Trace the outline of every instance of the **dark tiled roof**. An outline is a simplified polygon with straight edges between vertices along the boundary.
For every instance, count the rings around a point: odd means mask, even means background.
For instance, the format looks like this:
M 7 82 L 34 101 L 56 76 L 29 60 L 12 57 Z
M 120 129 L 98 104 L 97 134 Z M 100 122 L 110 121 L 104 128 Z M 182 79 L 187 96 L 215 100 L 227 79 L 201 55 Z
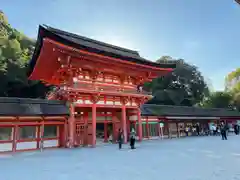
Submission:
M 200 108 L 196 107 L 176 106 L 172 106 L 160 105 L 148 104 L 144 104 L 141 108 L 141 114 L 144 116 L 183 116 L 190 117 L 188 116 L 203 117 L 240 117 L 240 112 L 238 111 L 228 109 L 212 108 Z
M 158 63 L 147 60 L 141 57 L 137 51 L 135 51 L 120 47 L 112 45 L 85 37 L 81 36 L 54 28 L 47 26 L 39 26 L 38 40 L 37 40 L 34 54 L 32 59 L 30 63 L 30 71 L 34 70 L 33 69 L 40 52 L 42 45 L 42 41 L 44 37 L 47 37 L 54 40 L 75 48 L 84 50 L 95 53 L 100 54 L 111 57 L 118 58 L 122 60 L 124 60 L 134 62 L 139 64 L 143 64 L 156 67 L 167 68 L 175 68 L 177 64 L 173 63 Z
M 47 26 L 46 25 L 47 30 L 51 31 L 52 33 L 56 34 L 64 39 L 66 39 L 77 44 L 81 46 L 86 46 L 84 47 L 92 48 L 104 51 L 105 52 L 110 52 L 116 54 L 122 55 L 123 56 L 136 58 L 140 58 L 142 59 L 137 51 L 135 51 L 128 49 L 116 46 L 102 42 L 85 37 L 75 34 L 71 33 L 61 30 Z
M 0 97 L 0 116 L 42 116 L 44 115 L 49 116 L 53 116 L 58 115 L 56 116 L 68 115 L 69 111 L 67 107 L 63 101 L 56 101 L 50 100 L 36 99 L 12 98 Z

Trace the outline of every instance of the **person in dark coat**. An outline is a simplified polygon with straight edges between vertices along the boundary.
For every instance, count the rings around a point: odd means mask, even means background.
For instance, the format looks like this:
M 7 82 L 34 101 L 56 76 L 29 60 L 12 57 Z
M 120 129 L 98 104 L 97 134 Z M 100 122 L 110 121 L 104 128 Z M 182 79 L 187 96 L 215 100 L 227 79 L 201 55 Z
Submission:
M 236 135 L 239 135 L 239 126 L 240 125 L 236 124 L 234 126 L 234 131 Z
M 135 149 L 135 145 L 136 133 L 134 129 L 132 128 L 130 135 L 130 145 L 131 149 Z
M 234 132 L 237 136 L 238 134 L 238 128 L 236 123 L 234 126 Z
M 123 148 L 122 147 L 123 139 L 123 133 L 122 129 L 119 129 L 118 135 L 118 139 L 119 149 Z
M 200 128 L 198 122 L 196 125 L 196 131 L 198 136 L 200 136 Z
M 223 121 L 220 128 L 221 128 L 222 141 L 223 140 L 227 140 L 227 129 L 228 131 L 227 123 L 226 125 Z
M 237 135 L 239 135 L 239 132 L 240 128 L 238 124 L 237 125 Z

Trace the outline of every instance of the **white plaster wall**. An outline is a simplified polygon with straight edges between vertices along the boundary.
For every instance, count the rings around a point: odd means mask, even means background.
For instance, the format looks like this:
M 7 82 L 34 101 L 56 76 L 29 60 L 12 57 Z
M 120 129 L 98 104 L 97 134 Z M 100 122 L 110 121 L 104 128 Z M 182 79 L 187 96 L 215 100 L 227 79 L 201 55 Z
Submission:
M 76 103 L 81 104 L 83 104 L 83 100 L 77 100 Z
M 120 101 L 116 101 L 115 104 L 116 105 L 121 105 L 121 102 Z
M 127 102 L 126 106 L 131 106 L 131 103 L 129 102 Z
M 2 143 L 4 144 L 0 144 L 0 152 L 8 151 L 12 151 L 12 143 Z
M 59 144 L 59 140 L 45 140 L 43 145 L 45 148 L 50 147 L 57 147 Z
M 105 79 L 105 82 L 112 82 L 112 79 Z
M 132 106 L 137 106 L 137 103 L 136 102 L 132 102 Z
M 35 141 L 31 142 L 18 142 L 17 145 L 16 149 L 19 150 L 28 149 L 32 149 L 37 148 L 37 142 Z
M 104 104 L 104 101 L 102 100 L 100 101 L 98 101 L 97 104 Z
M 106 116 L 106 120 L 112 120 L 112 117 L 108 116 L 107 118 Z
M 85 104 L 91 104 L 93 103 L 89 100 L 85 100 Z
M 99 120 L 105 120 L 105 117 L 103 116 L 97 116 L 96 118 L 97 122 Z
M 113 105 L 113 101 L 106 101 L 106 104 L 111 105 Z
M 129 117 L 130 122 L 131 121 L 134 120 L 138 120 L 138 116 L 137 115 L 133 115 Z

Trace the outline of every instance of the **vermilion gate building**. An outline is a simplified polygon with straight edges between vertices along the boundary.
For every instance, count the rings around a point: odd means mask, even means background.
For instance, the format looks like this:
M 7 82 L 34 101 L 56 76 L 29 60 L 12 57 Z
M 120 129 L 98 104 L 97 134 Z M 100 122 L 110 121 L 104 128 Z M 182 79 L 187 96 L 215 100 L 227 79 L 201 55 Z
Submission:
M 175 64 L 162 64 L 151 62 L 139 56 L 138 52 L 97 41 L 53 28 L 40 26 L 36 48 L 30 65 L 31 69 L 29 75 L 30 80 L 40 80 L 48 84 L 58 87 L 48 95 L 49 99 L 63 99 L 68 101 L 70 109 L 69 128 L 69 147 L 90 144 L 96 146 L 96 135 L 98 135 L 97 128 L 104 129 L 104 135 L 105 142 L 111 133 L 114 141 L 116 140 L 118 128 L 122 127 L 124 134 L 124 142 L 128 141 L 127 140 L 131 125 L 137 129 L 139 140 L 142 140 L 142 124 L 141 113 L 139 108 L 143 103 L 151 98 L 151 95 L 142 90 L 143 83 L 159 76 L 165 75 L 170 72 L 175 68 Z M 158 132 L 155 132 L 156 137 Z

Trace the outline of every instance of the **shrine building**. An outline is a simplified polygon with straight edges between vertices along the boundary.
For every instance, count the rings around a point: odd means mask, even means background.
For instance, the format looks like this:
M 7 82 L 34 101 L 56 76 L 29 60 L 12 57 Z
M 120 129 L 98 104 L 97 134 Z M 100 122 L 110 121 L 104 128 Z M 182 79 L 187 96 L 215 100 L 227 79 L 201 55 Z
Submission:
M 69 105 L 70 113 L 70 117 L 68 122 L 69 130 L 68 142 L 70 147 L 82 145 L 96 145 L 96 138 L 102 138 L 107 142 L 110 135 L 115 142 L 119 128 L 122 128 L 124 133 L 124 142 L 127 142 L 131 127 L 135 127 L 139 141 L 141 141 L 145 131 L 143 133 L 144 126 L 141 117 L 140 106 L 152 97 L 151 93 L 146 92 L 142 89 L 142 85 L 146 82 L 170 72 L 175 68 L 176 64 L 162 64 L 149 61 L 141 57 L 138 52 L 104 43 L 74 34 L 46 26 L 40 26 L 34 54 L 30 65 L 29 80 L 40 80 L 45 83 L 56 87 L 48 96 L 49 99 L 67 100 Z M 154 137 L 158 135 L 159 123 L 155 122 L 150 125 Z

